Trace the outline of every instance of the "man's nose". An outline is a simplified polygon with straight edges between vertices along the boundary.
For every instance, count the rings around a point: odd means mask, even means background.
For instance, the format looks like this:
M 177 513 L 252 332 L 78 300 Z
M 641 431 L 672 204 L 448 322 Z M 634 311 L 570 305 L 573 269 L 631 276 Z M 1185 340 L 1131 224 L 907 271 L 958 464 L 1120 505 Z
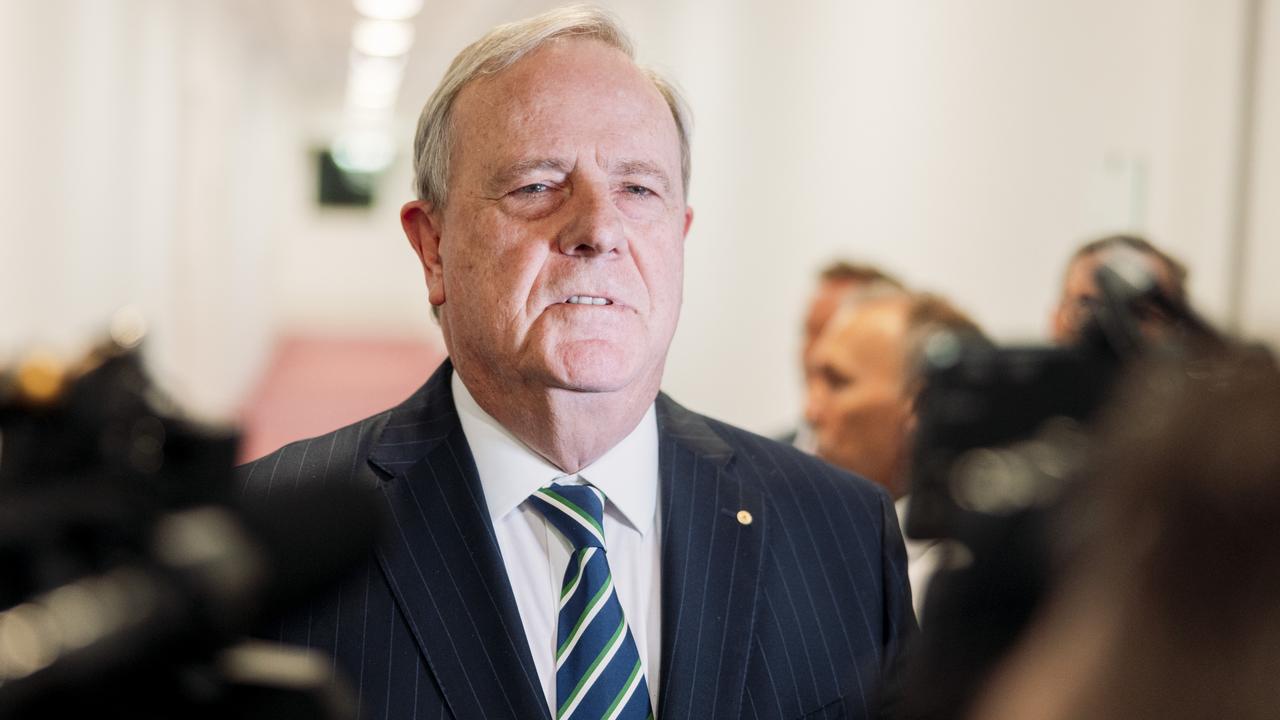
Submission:
M 558 239 L 560 252 L 568 255 L 591 257 L 625 253 L 627 244 L 624 222 L 619 209 L 611 196 L 609 188 L 591 183 L 577 186 L 570 202 L 572 217 Z
M 820 382 L 809 382 L 807 386 L 805 413 L 804 412 L 806 422 L 812 427 L 816 428 L 819 423 L 825 401 L 825 394 Z

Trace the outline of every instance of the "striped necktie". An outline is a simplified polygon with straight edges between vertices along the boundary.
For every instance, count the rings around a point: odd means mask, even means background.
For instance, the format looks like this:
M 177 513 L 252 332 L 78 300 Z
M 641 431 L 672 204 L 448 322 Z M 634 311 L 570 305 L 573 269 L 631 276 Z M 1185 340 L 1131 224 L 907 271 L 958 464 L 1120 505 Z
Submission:
M 554 484 L 531 495 L 532 503 L 556 529 L 572 544 L 573 550 L 563 581 L 559 601 L 556 649 L 556 720 L 645 720 L 652 717 L 649 694 L 635 641 L 627 624 L 614 586 L 605 551 L 603 525 L 604 495 L 591 485 L 564 485 Z

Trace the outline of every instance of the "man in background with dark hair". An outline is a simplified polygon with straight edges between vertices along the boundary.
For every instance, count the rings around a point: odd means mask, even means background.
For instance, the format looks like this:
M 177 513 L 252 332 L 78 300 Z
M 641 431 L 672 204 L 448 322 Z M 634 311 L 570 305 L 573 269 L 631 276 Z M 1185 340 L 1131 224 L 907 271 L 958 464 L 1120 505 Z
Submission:
M 1061 295 L 1052 313 L 1050 330 L 1053 342 L 1061 345 L 1072 344 L 1080 339 L 1081 332 L 1102 298 L 1095 276 L 1100 266 L 1113 263 L 1129 263 L 1148 273 L 1160 290 L 1170 299 L 1180 303 L 1186 301 L 1186 285 L 1187 271 L 1184 265 L 1141 237 L 1126 235 L 1113 235 L 1094 240 L 1077 249 L 1068 262 L 1064 275 Z M 1152 309 L 1144 314 L 1153 328 L 1160 325 L 1160 314 Z

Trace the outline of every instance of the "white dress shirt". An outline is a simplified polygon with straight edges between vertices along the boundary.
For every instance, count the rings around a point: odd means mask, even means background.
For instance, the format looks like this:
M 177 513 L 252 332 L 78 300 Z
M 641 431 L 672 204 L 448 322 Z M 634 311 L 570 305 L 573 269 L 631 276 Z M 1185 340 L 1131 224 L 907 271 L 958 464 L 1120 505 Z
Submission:
M 908 575 L 912 591 L 913 608 L 918 622 L 922 622 L 922 613 L 928 587 L 940 564 L 943 548 L 937 539 L 921 540 L 906 537 L 904 532 L 904 541 L 908 564 Z M 905 529 L 905 522 L 909 509 L 910 495 L 906 495 L 895 502 L 900 528 Z
M 608 560 L 618 597 L 636 644 L 649 689 L 651 706 L 657 708 L 661 646 L 660 528 L 658 508 L 658 442 L 655 410 L 652 404 L 636 428 L 603 456 L 574 475 L 568 475 L 525 446 L 478 405 L 455 370 L 450 382 L 460 423 L 476 463 L 483 492 L 532 655 L 553 717 L 555 713 L 555 672 L 556 624 L 561 586 L 571 555 L 571 546 L 527 499 L 535 491 L 556 481 L 563 483 L 588 482 L 606 494 L 604 532 Z

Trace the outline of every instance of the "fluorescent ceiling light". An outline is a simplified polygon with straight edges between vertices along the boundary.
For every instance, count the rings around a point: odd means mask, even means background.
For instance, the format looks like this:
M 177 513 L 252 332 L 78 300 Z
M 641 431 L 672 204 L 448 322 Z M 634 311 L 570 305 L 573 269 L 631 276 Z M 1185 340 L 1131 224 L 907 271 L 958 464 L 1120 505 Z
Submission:
M 399 21 L 362 19 L 354 26 L 352 40 L 354 49 L 366 55 L 381 57 L 394 57 L 406 54 L 412 46 L 414 39 L 414 27 L 406 22 Z
M 395 105 L 404 68 L 404 57 L 394 58 L 374 57 L 352 52 L 351 56 L 347 88 L 347 103 L 356 108 L 379 109 L 389 109 Z
M 354 0 L 354 6 L 359 13 L 368 18 L 384 20 L 404 20 L 415 16 L 421 9 L 423 4 L 422 0 Z
M 388 167 L 394 159 L 394 146 L 386 133 L 371 131 L 348 131 L 339 136 L 332 145 L 331 152 L 335 164 L 345 171 L 355 173 L 377 173 Z

